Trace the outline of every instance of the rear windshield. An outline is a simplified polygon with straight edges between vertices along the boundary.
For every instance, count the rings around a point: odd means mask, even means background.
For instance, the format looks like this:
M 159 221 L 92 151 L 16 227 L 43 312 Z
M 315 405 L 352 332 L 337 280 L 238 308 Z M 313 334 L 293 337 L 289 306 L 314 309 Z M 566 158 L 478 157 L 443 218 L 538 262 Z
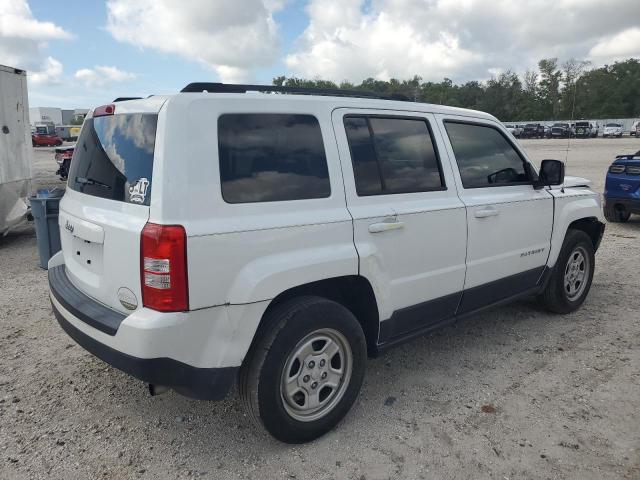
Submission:
M 157 114 L 119 114 L 86 119 L 74 152 L 68 179 L 68 187 L 88 195 L 129 203 L 149 205 L 152 182 L 153 161 L 157 121 Z

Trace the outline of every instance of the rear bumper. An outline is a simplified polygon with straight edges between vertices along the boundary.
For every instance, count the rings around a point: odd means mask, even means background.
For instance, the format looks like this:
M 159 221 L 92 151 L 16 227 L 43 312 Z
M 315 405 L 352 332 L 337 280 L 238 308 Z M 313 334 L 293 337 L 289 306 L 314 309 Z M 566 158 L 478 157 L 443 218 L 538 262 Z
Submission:
M 172 316 L 142 309 L 126 316 L 108 308 L 85 295 L 71 284 L 64 270 L 64 264 L 49 269 L 49 281 L 51 293 L 51 301 L 55 317 L 63 330 L 81 346 L 98 358 L 126 373 L 146 383 L 167 386 L 186 396 L 199 399 L 220 400 L 224 398 L 235 382 L 239 366 L 219 366 L 212 368 L 195 366 L 167 355 L 177 348 L 196 357 L 202 357 L 198 351 L 207 347 L 215 349 L 216 345 L 204 338 L 204 346 L 188 339 L 206 335 L 204 331 L 195 332 L 188 329 L 200 324 L 196 318 L 192 323 L 185 316 L 178 318 L 178 323 L 172 322 Z M 141 314 L 136 319 L 136 312 Z
M 605 203 L 621 205 L 625 207 L 625 209 L 631 213 L 636 214 L 640 214 L 640 199 L 630 198 L 625 198 L 605 197 Z

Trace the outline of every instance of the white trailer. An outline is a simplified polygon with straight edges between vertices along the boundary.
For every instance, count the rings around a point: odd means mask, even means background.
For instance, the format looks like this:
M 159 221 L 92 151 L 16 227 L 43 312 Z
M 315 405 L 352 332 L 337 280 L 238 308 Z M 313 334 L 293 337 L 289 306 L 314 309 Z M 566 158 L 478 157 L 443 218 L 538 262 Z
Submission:
M 8 230 L 20 223 L 25 219 L 29 211 L 27 200 L 31 186 L 32 168 L 30 132 L 26 74 L 24 70 L 0 65 L 0 235 L 6 234 Z

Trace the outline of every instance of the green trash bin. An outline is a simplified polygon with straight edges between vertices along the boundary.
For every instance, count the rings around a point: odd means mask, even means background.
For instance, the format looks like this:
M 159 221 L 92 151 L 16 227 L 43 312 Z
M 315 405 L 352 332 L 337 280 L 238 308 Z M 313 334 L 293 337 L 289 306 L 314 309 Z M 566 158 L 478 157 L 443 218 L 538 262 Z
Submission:
M 58 226 L 59 203 L 64 193 L 64 190 L 56 189 L 49 190 L 45 189 L 40 189 L 35 196 L 30 197 L 31 208 L 35 223 L 38 250 L 40 261 L 40 267 L 46 269 L 50 258 L 61 249 L 59 225 Z

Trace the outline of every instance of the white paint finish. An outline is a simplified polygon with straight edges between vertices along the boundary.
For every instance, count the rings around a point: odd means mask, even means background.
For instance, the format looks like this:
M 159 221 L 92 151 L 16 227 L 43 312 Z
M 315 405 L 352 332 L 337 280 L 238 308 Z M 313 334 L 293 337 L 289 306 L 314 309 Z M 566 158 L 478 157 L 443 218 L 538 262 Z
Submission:
M 140 234 L 148 218 L 149 207 L 111 200 L 83 194 L 67 188 L 66 192 L 60 203 L 60 237 L 67 273 L 72 283 L 83 292 L 101 303 L 123 313 L 128 313 L 118 299 L 117 292 L 120 287 L 127 287 L 138 297 L 138 305 L 142 304 L 140 280 Z M 68 218 L 74 224 L 73 234 L 64 227 Z
M 554 266 L 558 258 L 567 231 L 571 223 L 582 218 L 595 218 L 604 223 L 604 218 L 600 201 L 599 195 L 587 188 L 581 187 L 574 188 L 554 189 L 549 191 L 555 198 L 556 208 L 550 254 L 548 261 L 548 266 Z
M 188 237 L 188 249 L 190 309 L 229 303 L 239 304 L 271 299 L 290 288 L 323 279 L 347 275 L 356 275 L 358 271 L 358 259 L 352 240 L 352 227 L 351 220 L 302 226 L 296 226 L 193 237 Z
M 29 109 L 28 102 L 26 72 L 20 71 L 16 72 L 13 68 L 0 65 L 0 235 L 19 223 L 24 219 L 26 212 L 26 198 L 30 192 L 31 186 L 31 176 L 32 154 L 28 113 Z M 3 126 L 7 129 L 8 133 L 4 133 Z
M 259 319 L 266 308 L 267 302 L 238 307 L 218 307 L 182 313 L 162 313 L 142 307 L 129 315 L 121 324 L 115 336 L 111 336 L 92 327 L 77 318 L 67 310 L 51 294 L 51 300 L 67 321 L 83 333 L 103 344 L 120 352 L 139 358 L 170 358 L 195 367 L 210 368 L 239 366 L 248 349 Z
M 456 163 L 454 163 L 454 175 L 460 197 L 467 208 L 468 231 L 466 288 L 471 288 L 541 266 L 545 265 L 549 251 L 553 219 L 553 199 L 546 189 L 535 190 L 531 185 L 506 186 L 464 189 Z M 443 122 L 447 120 L 469 120 L 461 117 L 438 115 L 438 123 L 446 144 L 447 151 L 453 160 L 455 156 Z M 509 133 L 499 122 L 476 119 L 474 123 L 495 127 L 510 137 Z M 513 142 L 514 147 L 528 161 L 524 152 Z
M 165 140 L 157 144 L 154 165 L 154 188 L 151 194 L 151 222 L 183 224 L 189 237 L 188 263 L 190 291 L 190 308 L 201 308 L 214 305 L 253 302 L 273 298 L 284 290 L 300 284 L 337 276 L 357 274 L 357 254 L 353 245 L 351 219 L 345 204 L 342 175 L 327 104 L 283 101 L 274 102 L 271 96 L 257 95 L 255 100 L 238 102 L 227 95 L 180 95 L 169 100 L 161 112 L 158 124 L 158 138 Z M 227 113 L 271 113 L 308 114 L 316 117 L 322 132 L 332 193 L 327 198 L 287 201 L 228 204 L 222 197 L 219 172 L 217 126 L 219 116 Z
M 464 283 L 466 240 L 466 219 L 464 206 L 458 197 L 449 165 L 448 157 L 437 129 L 433 126 L 434 118 L 432 114 L 403 111 L 385 111 L 366 109 L 338 109 L 333 112 L 333 121 L 345 178 L 345 188 L 349 210 L 354 220 L 354 239 L 360 258 L 360 274 L 369 280 L 376 295 L 381 320 L 389 318 L 393 311 L 463 290 Z M 447 190 L 404 194 L 365 196 L 361 197 L 357 195 L 350 154 L 343 122 L 344 116 L 349 114 L 391 115 L 428 120 L 432 125 L 435 144 L 440 154 Z M 395 224 L 395 228 L 383 229 L 380 224 Z

